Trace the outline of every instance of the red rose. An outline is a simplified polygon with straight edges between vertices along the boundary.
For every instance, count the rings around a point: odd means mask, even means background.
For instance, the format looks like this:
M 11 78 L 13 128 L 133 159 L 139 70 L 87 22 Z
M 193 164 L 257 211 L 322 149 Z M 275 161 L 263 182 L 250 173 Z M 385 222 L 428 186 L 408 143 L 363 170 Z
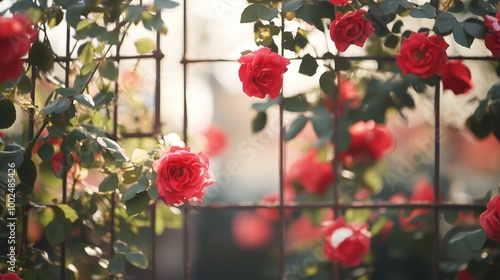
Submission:
M 333 180 L 333 171 L 330 163 L 325 162 L 321 162 L 316 159 L 318 154 L 317 150 L 313 150 L 292 164 L 289 171 L 288 178 L 291 182 L 298 182 L 304 190 L 310 193 L 315 194 L 323 195 Z
M 243 91 L 249 96 L 254 96 L 260 98 L 265 98 L 268 93 L 270 98 L 274 99 L 279 95 L 282 85 L 283 75 L 287 70 L 287 65 L 290 64 L 290 60 L 270 51 L 272 49 L 264 47 L 257 50 L 249 54 L 241 56 L 238 61 L 241 65 L 239 71 L 239 77 L 243 85 Z
M 164 200 L 169 205 L 178 205 L 185 202 L 194 201 L 202 202 L 202 198 L 205 188 L 214 182 L 213 176 L 209 170 L 209 159 L 201 152 L 197 154 L 190 152 L 190 147 L 182 147 L 172 146 L 169 151 L 164 153 L 160 158 L 153 163 L 153 168 L 158 174 L 156 181 L 160 199 Z
M 485 15 L 485 25 L 490 31 L 495 32 L 500 32 L 500 11 L 498 11 L 495 17 L 493 17 L 489 15 Z
M 422 226 L 424 222 L 422 218 L 431 211 L 430 209 L 416 208 L 411 211 L 408 215 L 405 215 L 404 211 L 401 211 L 399 217 L 400 223 L 403 228 L 408 231 L 413 231 Z M 409 200 L 410 202 L 419 203 L 430 203 L 434 202 L 434 188 L 432 184 L 427 180 L 423 179 L 416 182 L 413 193 Z M 439 197 L 439 201 L 443 201 L 441 195 Z
M 489 239 L 500 242 L 500 195 L 497 195 L 491 199 L 487 205 L 487 209 L 480 215 L 479 220 L 482 227 L 487 234 Z
M 350 145 L 346 151 L 340 153 L 340 159 L 349 166 L 355 163 L 364 163 L 377 160 L 379 159 L 394 149 L 394 139 L 386 127 L 376 123 L 372 120 L 366 122 L 360 121 L 356 123 L 349 128 L 349 132 L 351 139 Z
M 349 0 L 330 0 L 330 3 L 337 6 L 346 6 L 348 4 Z
M 210 125 L 203 133 L 206 139 L 206 144 L 204 148 L 204 152 L 208 157 L 219 155 L 227 148 L 228 140 L 228 136 L 224 130 L 218 126 L 214 125 Z
M 370 251 L 371 235 L 367 228 L 367 224 L 345 224 L 345 219 L 342 217 L 332 222 L 327 222 L 323 224 L 324 228 L 324 234 L 326 241 L 324 248 L 324 253 L 326 257 L 345 266 L 354 267 L 359 265 L 366 254 Z
M 237 213 L 233 218 L 231 226 L 233 239 L 237 246 L 247 249 L 257 249 L 262 248 L 269 244 L 272 239 L 274 232 L 271 222 L 257 215 L 251 211 L 245 211 Z
M 491 52 L 494 57 L 498 59 L 499 57 L 500 59 L 500 32 L 498 32 L 493 33 L 488 33 L 486 34 L 484 39 L 485 43 L 485 45 Z
M 337 12 L 335 20 L 330 24 L 330 36 L 339 51 L 343 52 L 351 45 L 356 45 L 362 48 L 366 40 L 375 29 L 374 28 L 371 21 L 363 18 L 363 16 L 366 12 L 366 10 L 356 10 L 358 11 L 348 13 L 344 15 L 340 12 Z
M 428 32 L 417 33 L 413 32 L 412 33 L 409 38 L 404 38 L 402 43 L 400 52 L 396 57 L 396 63 L 401 68 L 404 75 L 411 73 L 422 78 L 427 78 L 435 74 L 441 75 L 448 58 L 446 52 L 449 45 L 446 43 L 442 36 L 434 35 L 428 37 Z
M 0 280 L 23 280 L 21 277 L 16 274 L 12 272 L 10 272 L 6 274 L 1 274 L 0 272 Z
M 357 107 L 361 104 L 361 99 L 357 93 L 355 84 L 348 80 L 341 80 L 339 89 L 340 97 L 340 101 L 338 110 L 340 115 L 343 115 L 346 109 L 353 109 Z M 332 98 L 330 95 L 324 95 L 324 102 L 325 106 L 330 112 L 334 112 L 334 106 Z
M 279 209 L 271 208 L 259 208 L 255 210 L 258 215 L 271 221 L 279 221 L 280 217 Z M 280 196 L 279 192 L 272 192 L 263 196 L 260 201 L 266 204 L 273 205 L 279 205 L 280 200 Z M 284 203 L 292 202 L 295 198 L 294 191 L 292 187 L 285 187 L 284 192 Z M 285 216 L 289 216 L 293 213 L 293 209 L 285 209 L 284 212 Z
M 8 69 L 8 71 L 0 71 L 0 83 L 10 80 L 15 80 L 22 74 L 23 68 L 21 57 L 25 56 L 28 52 L 31 44 L 37 37 L 37 33 L 34 29 L 28 17 L 23 15 L 16 14 L 12 17 L 0 17 L 0 49 L 2 54 L 0 57 L 0 69 Z
M 476 280 L 477 278 L 477 276 L 470 274 L 469 270 L 466 268 L 457 273 L 457 277 L 456 280 Z
M 471 80 L 471 74 L 470 69 L 459 60 L 451 61 L 446 63 L 443 69 L 443 80 L 442 78 L 443 85 L 443 89 L 447 89 L 452 90 L 455 95 L 463 94 L 469 92 L 473 88 L 473 84 Z

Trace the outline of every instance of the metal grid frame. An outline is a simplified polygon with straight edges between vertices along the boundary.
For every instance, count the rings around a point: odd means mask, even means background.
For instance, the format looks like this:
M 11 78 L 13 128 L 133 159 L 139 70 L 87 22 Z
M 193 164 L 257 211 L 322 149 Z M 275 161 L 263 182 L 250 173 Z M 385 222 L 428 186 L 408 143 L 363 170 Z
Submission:
M 441 243 L 439 229 L 439 215 L 441 210 L 457 209 L 482 210 L 486 206 L 481 204 L 463 204 L 445 203 L 439 201 L 440 186 L 439 176 L 440 170 L 440 153 L 441 149 L 440 140 L 440 88 L 439 82 L 435 88 L 434 101 L 434 132 L 435 136 L 434 147 L 434 201 L 430 203 L 413 203 L 395 204 L 388 202 L 358 203 L 359 202 L 340 203 L 339 198 L 340 191 L 338 179 L 340 162 L 337 156 L 331 163 L 334 171 L 333 194 L 333 201 L 320 203 L 284 204 L 284 169 L 286 156 L 284 138 L 283 107 L 280 103 L 279 114 L 279 156 L 278 160 L 279 170 L 279 205 L 273 206 L 257 203 L 210 203 L 206 205 L 194 205 L 186 204 L 180 207 L 183 214 L 183 254 L 184 266 L 183 270 L 184 280 L 192 279 L 191 257 L 189 253 L 191 245 L 190 236 L 191 227 L 189 218 L 192 211 L 205 210 L 217 211 L 226 210 L 245 210 L 262 208 L 275 209 L 279 210 L 280 224 L 278 237 L 279 247 L 279 279 L 285 279 L 285 254 L 284 237 L 285 227 L 284 210 L 289 209 L 300 209 L 331 208 L 334 212 L 334 218 L 338 217 L 341 210 L 360 208 L 375 210 L 386 209 L 410 209 L 420 208 L 433 210 L 433 264 L 432 268 L 434 280 L 440 279 L 439 267 Z M 160 41 L 160 33 L 156 32 L 156 39 L 157 49 L 151 54 L 131 56 L 120 56 L 120 43 L 116 49 L 116 55 L 109 58 L 117 62 L 124 60 L 141 59 L 155 59 L 156 81 L 154 94 L 155 106 L 153 131 L 146 133 L 118 133 L 118 105 L 115 101 L 113 116 L 113 132 L 108 136 L 114 140 L 120 138 L 134 138 L 153 137 L 161 134 L 161 63 L 164 56 L 162 52 Z M 182 137 L 187 145 L 188 123 L 188 103 L 187 99 L 188 69 L 189 65 L 199 63 L 229 62 L 234 64 L 237 60 L 217 59 L 189 59 L 187 51 L 188 42 L 187 35 L 188 0 L 184 0 L 182 4 L 183 16 L 183 53 L 181 63 L 183 67 L 183 120 Z M 70 65 L 73 60 L 70 56 L 70 27 L 66 31 L 66 45 L 65 56 L 56 58 L 56 61 L 64 62 L 65 70 L 65 87 L 69 86 L 69 79 Z M 117 204 L 117 196 L 115 192 L 110 196 L 111 204 L 110 240 L 109 251 L 114 255 L 113 243 L 116 239 L 116 231 L 114 227 L 115 211 Z M 158 263 L 156 247 L 158 238 L 152 230 L 151 245 L 152 258 L 150 262 L 152 279 L 157 279 L 156 267 Z M 65 279 L 66 257 L 66 242 L 60 244 L 60 279 Z M 62 192 L 62 204 L 67 203 L 67 175 L 68 171 L 63 161 Z M 351 57 L 347 57 L 354 61 L 364 60 L 387 61 L 395 61 L 395 57 L 365 56 Z M 495 60 L 491 57 L 480 57 L 450 56 L 449 59 L 466 60 Z M 30 113 L 28 139 L 34 139 L 35 124 L 33 119 L 34 111 Z M 27 217 L 23 221 L 22 248 L 27 249 Z M 339 118 L 334 118 L 333 131 L 334 129 L 333 143 L 338 143 Z M 332 279 L 337 280 L 341 279 L 339 265 L 334 262 L 333 267 Z M 151 227 L 154 228 L 156 213 L 154 205 L 149 209 L 151 214 Z M 35 91 L 36 83 L 32 83 L 31 99 L 35 103 Z M 23 208 L 23 216 L 27 215 L 28 210 L 35 205 L 28 205 Z M 334 112 L 338 112 L 338 99 L 341 94 L 337 94 L 337 99 L 334 103 Z M 115 82 L 115 97 L 119 98 L 118 82 Z M 439 1 L 431 0 L 431 4 L 435 7 L 439 7 Z M 337 83 L 340 83 L 340 70 L 336 70 Z M 31 76 L 36 79 L 36 70 L 32 68 Z M 338 145 L 335 145 L 334 153 L 338 155 Z M 46 204 L 45 207 L 58 207 L 53 204 Z M 334 59 L 338 60 L 341 56 L 336 55 Z M 282 46 L 280 52 L 284 55 L 284 50 Z M 285 21 L 282 17 L 282 27 Z M 283 84 L 286 88 L 286 79 Z

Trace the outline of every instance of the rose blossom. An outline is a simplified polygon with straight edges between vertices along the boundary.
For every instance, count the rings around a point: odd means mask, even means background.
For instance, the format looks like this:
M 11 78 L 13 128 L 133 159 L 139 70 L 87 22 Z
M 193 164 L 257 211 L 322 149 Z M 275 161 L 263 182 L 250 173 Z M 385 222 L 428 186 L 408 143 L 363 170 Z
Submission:
M 249 54 L 241 56 L 238 61 L 241 65 L 239 69 L 239 77 L 243 85 L 243 90 L 245 94 L 252 97 L 265 98 L 268 93 L 270 98 L 274 99 L 279 95 L 282 85 L 283 75 L 287 70 L 287 65 L 290 64 L 290 60 L 276 53 L 272 52 L 270 48 L 264 47 Z
M 249 249 L 259 249 L 264 247 L 270 243 L 274 234 L 274 230 L 271 222 L 263 218 L 251 211 L 243 211 L 236 214 L 233 218 L 231 225 L 232 234 L 235 244 L 242 248 Z
M 488 208 L 480 215 L 479 219 L 481 226 L 485 231 L 489 239 L 500 242 L 500 195 L 497 195 L 491 199 L 486 206 Z
M 500 32 L 500 11 L 498 11 L 495 17 L 489 15 L 485 15 L 484 17 L 485 21 L 485 26 L 492 32 Z
M 6 274 L 1 274 L 0 272 L 0 280 L 24 280 L 21 278 L 16 273 L 10 272 Z
M 441 75 L 448 58 L 446 52 L 449 45 L 445 42 L 442 36 L 435 35 L 429 36 L 427 32 L 415 33 L 413 31 L 409 38 L 403 38 L 400 52 L 396 57 L 396 63 L 401 69 L 404 75 L 413 74 L 422 78 L 428 78 L 435 74 Z
M 219 155 L 223 153 L 226 149 L 229 141 L 227 133 L 220 127 L 212 123 L 207 129 L 203 131 L 203 135 L 206 139 L 206 144 L 203 151 L 206 155 L 210 157 Z
M 351 45 L 356 45 L 362 48 L 366 40 L 375 29 L 374 28 L 371 21 L 363 18 L 366 11 L 361 9 L 354 12 L 350 12 L 344 15 L 339 11 L 336 15 L 335 19 L 330 26 L 330 36 L 339 51 L 343 52 Z
M 333 171 L 330 163 L 317 161 L 318 151 L 316 150 L 312 150 L 291 165 L 287 179 L 292 183 L 294 182 L 298 182 L 304 190 L 310 193 L 322 195 L 325 193 L 328 186 L 333 180 Z
M 431 211 L 430 209 L 416 208 L 411 211 L 408 215 L 405 215 L 404 211 L 400 211 L 399 220 L 402 228 L 408 231 L 413 231 L 422 226 L 424 221 L 421 219 Z M 412 195 L 409 200 L 410 202 L 419 203 L 430 203 L 434 202 L 434 187 L 429 181 L 425 179 L 421 179 L 415 183 L 414 188 Z M 442 201 L 441 194 L 437 200 Z
M 324 253 L 326 257 L 345 266 L 354 267 L 359 265 L 366 254 L 370 251 L 371 235 L 366 224 L 358 224 L 354 223 L 346 225 L 344 217 L 342 217 L 334 221 L 323 223 L 324 231 L 326 242 L 324 246 Z
M 280 218 L 280 214 L 279 209 L 271 208 L 259 208 L 255 210 L 258 215 L 271 221 L 278 221 Z M 277 191 L 275 192 L 271 192 L 263 196 L 260 201 L 266 204 L 273 205 L 279 205 L 280 199 L 280 195 Z M 284 203 L 292 202 L 295 198 L 295 194 L 293 188 L 290 186 L 285 185 L 284 192 Z M 285 209 L 283 214 L 287 217 L 293 213 L 293 209 Z
M 484 39 L 485 43 L 485 45 L 491 52 L 494 57 L 498 59 L 499 57 L 500 59 L 500 32 L 498 32 L 493 33 L 488 33 L 486 34 Z
M 178 205 L 185 202 L 196 201 L 201 202 L 205 187 L 206 187 L 214 182 L 213 176 L 209 170 L 209 159 L 201 152 L 197 154 L 191 152 L 189 147 L 184 147 L 172 146 L 169 151 L 162 154 L 160 158 L 153 163 L 153 168 L 158 174 L 156 181 L 160 199 L 164 200 L 169 205 Z
M 353 109 L 357 108 L 361 103 L 361 99 L 357 93 L 355 84 L 348 80 L 341 80 L 339 90 L 340 97 L 338 109 L 340 115 L 343 115 L 346 110 Z M 329 112 L 334 112 L 334 102 L 333 98 L 329 95 L 325 94 L 323 100 L 325 106 Z
M 443 89 L 447 89 L 452 90 L 455 95 L 464 94 L 468 92 L 473 88 L 473 84 L 471 78 L 471 73 L 470 69 L 459 60 L 453 60 L 455 61 L 450 61 L 444 66 L 443 71 L 443 80 L 442 78 L 443 85 Z
M 349 128 L 349 132 L 351 140 L 348 149 L 339 155 L 341 160 L 348 165 L 351 165 L 355 163 L 364 163 L 377 160 L 379 159 L 394 149 L 394 139 L 386 127 L 376 123 L 372 120 L 366 122 L 360 121 L 354 124 Z
M 337 6 L 346 6 L 348 4 L 349 0 L 330 0 L 330 3 Z
M 476 280 L 477 278 L 478 277 L 473 274 L 471 274 L 468 269 L 469 268 L 465 268 L 457 273 L 457 277 L 456 280 Z
M 21 59 L 24 56 L 28 53 L 31 43 L 36 39 L 37 33 L 33 27 L 28 17 L 24 15 L 15 14 L 13 17 L 0 17 L 0 49 L 2 54 L 0 57 L 0 69 L 5 69 L 0 72 L 0 83 L 11 80 L 17 79 L 23 73 L 23 65 Z

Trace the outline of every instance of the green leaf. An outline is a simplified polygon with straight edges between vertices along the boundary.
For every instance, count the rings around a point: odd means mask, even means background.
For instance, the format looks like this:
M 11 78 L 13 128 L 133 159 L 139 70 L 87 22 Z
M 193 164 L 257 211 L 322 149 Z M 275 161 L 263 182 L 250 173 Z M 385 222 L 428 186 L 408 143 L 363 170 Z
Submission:
M 126 170 L 123 174 L 123 183 L 126 184 L 130 184 L 136 182 L 141 175 L 142 170 L 142 166 L 141 166 L 134 167 L 136 168 Z
M 82 15 L 82 11 L 84 6 L 82 2 L 72 2 L 74 3 L 67 7 L 66 16 L 66 20 L 69 24 L 71 27 L 76 28 L 76 27 L 80 21 Z
M 384 14 L 387 15 L 395 13 L 399 8 L 400 5 L 398 0 L 384 0 L 380 5 L 380 7 Z
M 119 182 L 119 180 L 117 174 L 111 174 L 102 181 L 99 185 L 99 192 L 110 192 L 114 191 L 118 188 Z
M 369 218 L 371 213 L 370 209 L 362 208 L 358 208 L 360 209 L 350 209 L 346 210 L 345 219 L 346 217 L 346 222 L 350 223 L 354 222 L 362 224 L 367 222 Z
M 47 72 L 53 69 L 54 62 L 54 58 L 52 52 L 48 46 L 39 41 L 35 41 L 32 45 L 30 50 L 28 59 L 29 63 L 37 67 L 41 71 Z
M 285 111 L 294 112 L 304 112 L 308 110 L 310 106 L 305 95 L 303 94 L 299 94 L 291 97 L 283 98 L 283 108 Z
M 472 231 L 461 231 L 452 236 L 449 240 L 447 248 L 447 252 L 449 257 L 458 261 L 468 262 L 475 254 L 481 250 L 487 238 L 486 234 L 483 229 L 479 229 Z
M 77 213 L 74 209 L 69 206 L 65 204 L 59 204 L 58 207 L 60 209 L 64 212 L 65 218 L 70 220 L 71 223 L 75 222 L 79 217 Z
M 333 123 L 329 113 L 324 106 L 317 106 L 319 107 L 315 107 L 311 110 L 314 114 L 311 120 L 313 127 L 314 130 L 318 138 L 330 138 L 333 134 Z
M 400 6 L 406 9 L 411 9 L 415 7 L 415 4 L 406 0 L 399 0 L 399 4 L 402 5 Z
M 458 24 L 458 22 L 454 16 L 449 13 L 444 12 L 440 12 L 437 17 L 436 19 L 435 28 L 437 31 L 437 33 L 444 36 L 450 34 L 453 30 L 454 26 Z
M 282 6 L 282 13 L 286 13 L 290 12 L 295 11 L 301 7 L 304 3 L 304 1 L 302 0 L 284 0 Z
M 146 187 L 140 184 L 136 183 L 134 184 L 133 184 L 127 189 L 126 189 L 121 198 L 121 202 L 125 202 L 132 199 L 133 198 L 139 193 L 141 193 L 145 191 L 146 189 Z
M 278 14 L 278 10 L 275 8 L 269 8 L 264 6 L 263 5 L 261 9 L 259 9 L 258 14 L 259 18 L 265 20 L 271 20 L 277 16 Z
M 392 28 L 392 32 L 395 33 L 400 33 L 401 31 L 402 26 L 403 28 L 403 21 L 401 20 L 399 20 L 395 22 Z
M 326 94 L 333 96 L 333 95 L 337 90 L 337 86 L 335 85 L 336 73 L 333 71 L 325 71 L 321 76 L 319 80 L 321 90 Z
M 37 169 L 34 163 L 31 159 L 27 158 L 25 158 L 22 164 L 18 168 L 17 170 L 20 181 L 25 184 L 32 188 L 33 188 L 35 182 L 37 177 Z
M 484 22 L 476 18 L 468 18 L 463 24 L 465 32 L 469 35 L 475 37 L 473 38 L 483 39 L 486 34 L 488 30 L 484 24 Z
M 45 229 L 45 236 L 51 245 L 56 246 L 63 242 L 70 235 L 71 231 L 71 224 L 69 220 L 62 220 L 54 219 L 49 223 Z
M 147 38 L 143 38 L 136 41 L 135 44 L 136 49 L 139 54 L 144 54 L 149 53 L 154 50 L 156 49 L 156 45 L 151 39 Z
M 160 235 L 163 233 L 165 228 L 174 229 L 181 229 L 183 225 L 183 217 L 181 211 L 177 208 L 168 206 L 164 203 L 156 203 L 156 221 L 155 234 Z
M 109 59 L 107 59 L 99 66 L 98 70 L 100 74 L 101 77 L 111 80 L 116 80 L 118 77 L 118 70 L 116 64 L 115 66 L 115 62 Z
M 296 137 L 302 130 L 305 126 L 309 120 L 309 118 L 304 115 L 300 115 L 298 118 L 293 121 L 285 131 L 285 133 L 284 137 L 285 141 L 288 141 Z
M 309 76 L 313 76 L 316 72 L 318 67 L 318 62 L 317 64 L 316 59 L 309 54 L 306 54 L 302 59 L 299 69 L 299 73 Z
M 128 261 L 135 266 L 139 268 L 146 269 L 149 267 L 149 262 L 146 256 L 140 251 L 135 251 L 137 252 L 129 252 L 125 254 L 125 257 L 127 261 Z
M 256 103 L 252 104 L 252 108 L 258 111 L 264 112 L 265 111 L 269 108 L 275 105 L 280 103 L 282 99 L 281 95 L 274 99 L 268 99 L 267 102 L 261 103 Z
M 436 8 L 434 8 L 430 3 L 426 3 L 419 8 L 413 8 L 410 12 L 410 16 L 416 18 L 425 18 L 432 19 L 436 17 Z
M 115 252 L 115 253 L 120 254 L 124 254 L 128 251 L 129 247 L 128 247 L 127 243 L 124 242 L 120 240 L 118 240 L 113 244 L 113 248 Z
M 463 2 L 459 0 L 455 0 L 453 5 L 449 10 L 448 8 L 448 12 L 455 13 L 461 13 L 464 9 L 464 4 Z
M 128 5 L 125 9 L 126 21 L 136 23 L 136 24 L 141 20 L 142 14 L 145 10 L 145 7 L 141 6 L 133 5 Z
M 74 97 L 75 100 L 79 103 L 91 109 L 93 109 L 95 108 L 95 104 L 93 99 L 89 94 L 85 93 L 80 93 L 82 94 L 76 94 Z
M 30 79 L 30 78 L 25 75 L 22 75 L 18 85 L 18 89 L 21 94 L 26 94 L 31 92 L 32 90 L 32 83 Z
M 41 110 L 42 114 L 47 115 L 51 114 L 52 113 L 61 113 L 70 107 L 70 103 L 68 98 L 64 97 L 58 97 L 49 105 Z
M 113 100 L 115 96 L 116 95 L 112 92 L 99 92 L 94 98 L 95 107 L 98 108 L 105 105 L 110 105 Z
M 51 160 L 51 159 L 54 154 L 54 148 L 52 144 L 46 141 L 44 141 L 42 145 L 39 148 L 37 152 L 39 156 L 42 160 L 47 162 Z
M 1 99 L 0 102 L 0 112 L 2 112 L 2 117 L 0 117 L 0 129 L 5 129 L 10 127 L 15 123 L 16 119 L 16 110 L 14 105 L 13 102 L 8 99 Z
M 87 42 L 79 47 L 78 52 L 78 60 L 84 65 L 91 63 L 94 59 L 95 54 L 95 50 L 91 42 Z
M 459 24 L 458 24 L 454 26 L 453 31 L 453 36 L 455 41 L 459 44 L 467 48 L 470 48 L 475 38 L 465 32 L 465 29 L 463 25 Z
M 107 269 L 112 275 L 116 275 L 124 272 L 125 268 L 125 259 L 123 255 L 119 254 L 117 255 L 115 255 L 109 262 Z
M 246 23 L 255 22 L 255 21 L 259 20 L 259 11 L 263 6 L 262 4 L 258 3 L 254 4 L 251 4 L 244 9 L 241 15 L 240 23 Z
M 266 126 L 267 120 L 267 115 L 265 111 L 263 112 L 259 111 L 255 116 L 252 121 L 252 132 L 255 133 L 260 132 Z
M 386 216 L 380 216 L 375 223 L 370 226 L 370 231 L 374 236 L 381 232 L 384 228 L 388 220 Z
M 142 191 L 144 192 L 137 193 L 134 197 L 129 200 L 125 201 L 127 215 L 130 217 L 137 215 L 146 209 L 151 199 L 147 191 Z
M 171 9 L 176 7 L 180 4 L 179 3 L 169 0 L 155 0 L 153 6 L 156 9 Z
M 73 89 L 69 88 L 59 88 L 54 91 L 58 94 L 59 94 L 64 97 L 71 97 L 77 94 Z
M 131 160 L 132 163 L 142 163 L 146 158 L 148 154 L 148 151 L 143 149 L 137 148 L 133 151 L 130 161 Z
M 158 189 L 157 185 L 156 184 L 152 184 L 150 188 L 148 189 L 148 193 L 151 199 L 153 200 L 157 200 L 159 196 Z
M 393 34 L 391 34 L 386 38 L 384 42 L 384 46 L 388 47 L 393 49 L 397 47 L 399 43 L 399 37 Z
M 352 67 L 352 63 L 350 59 L 346 57 L 337 57 L 335 60 L 335 66 L 336 70 L 341 70 L 346 71 L 351 69 Z

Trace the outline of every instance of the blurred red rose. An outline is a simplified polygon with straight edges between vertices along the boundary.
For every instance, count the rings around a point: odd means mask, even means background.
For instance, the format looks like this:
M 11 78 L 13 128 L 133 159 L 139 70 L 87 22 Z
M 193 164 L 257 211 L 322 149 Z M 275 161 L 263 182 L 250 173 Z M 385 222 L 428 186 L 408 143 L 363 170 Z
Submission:
M 343 15 L 341 11 L 337 12 L 335 19 L 330 26 L 330 36 L 336 47 L 339 51 L 343 52 L 350 46 L 354 44 L 362 48 L 366 40 L 375 30 L 371 21 L 363 18 L 363 16 L 367 11 L 361 9 L 354 12 L 350 12 Z
M 274 230 L 271 222 L 263 218 L 251 211 L 243 211 L 236 214 L 233 218 L 231 226 L 233 239 L 236 245 L 245 249 L 259 249 L 264 247 L 270 243 L 274 234 Z
M 28 16 L 16 14 L 12 17 L 0 17 L 0 49 L 2 54 L 0 57 L 0 69 L 5 69 L 0 72 L 0 83 L 11 80 L 17 79 L 22 73 L 24 68 L 21 58 L 27 54 L 31 43 L 37 38 L 37 33 L 32 24 Z
M 484 17 L 485 25 L 491 32 L 500 32 L 500 11 L 498 11 L 495 17 L 489 15 L 485 15 Z
M 360 121 L 354 124 L 349 128 L 350 140 L 350 144 L 347 150 L 339 154 L 340 158 L 345 164 L 350 165 L 357 163 L 365 163 L 378 160 L 390 152 L 391 152 L 394 147 L 394 139 L 388 130 L 384 125 L 377 124 L 372 120 L 366 122 Z
M 417 33 L 413 31 L 409 38 L 403 38 L 400 52 L 396 57 L 396 63 L 401 69 L 404 75 L 413 74 L 422 78 L 428 78 L 435 74 L 441 75 L 448 58 L 446 51 L 449 45 L 445 41 L 442 36 L 435 35 L 429 36 L 427 32 Z
M 347 80 L 341 80 L 339 91 L 340 92 L 339 109 L 339 115 L 343 115 L 346 109 L 353 109 L 357 107 L 361 104 L 361 99 L 357 93 L 355 85 L 351 81 Z M 324 94 L 324 104 L 328 111 L 334 112 L 334 103 L 333 99 L 330 95 Z
M 179 205 L 185 202 L 195 201 L 202 202 L 202 197 L 206 187 L 214 182 L 213 176 L 209 170 L 209 159 L 201 152 L 197 154 L 191 152 L 189 147 L 182 147 L 172 146 L 168 152 L 163 153 L 160 158 L 153 163 L 153 168 L 158 174 L 156 181 L 160 199 L 164 200 L 169 205 Z
M 24 280 L 21 278 L 16 273 L 10 272 L 6 274 L 1 274 L 0 272 L 0 280 Z
M 411 211 L 408 215 L 405 215 L 405 211 L 401 211 L 399 217 L 400 223 L 403 229 L 409 231 L 413 231 L 422 226 L 424 222 L 423 217 L 431 211 L 430 209 L 416 208 Z M 413 193 L 408 202 L 421 203 L 434 203 L 434 187 L 427 179 L 422 179 L 417 181 L 414 187 Z M 443 201 L 441 195 L 439 197 L 439 201 Z
M 243 85 L 243 90 L 245 94 L 252 97 L 265 98 L 268 94 L 272 100 L 279 96 L 282 85 L 283 75 L 287 70 L 287 65 L 290 64 L 290 60 L 276 53 L 272 52 L 270 48 L 264 47 L 249 54 L 244 55 L 237 60 L 241 65 L 239 69 L 239 77 Z
M 273 208 L 259 208 L 255 210 L 258 215 L 271 221 L 278 221 L 280 218 L 280 214 L 279 209 Z M 263 196 L 260 201 L 265 204 L 272 205 L 279 205 L 280 200 L 280 196 L 279 192 L 272 192 Z M 295 197 L 293 187 L 289 186 L 284 188 L 284 204 L 294 201 Z M 293 212 L 293 209 L 284 209 L 284 213 L 286 217 L 290 216 Z
M 330 163 L 326 162 L 321 162 L 317 160 L 318 152 L 317 150 L 312 150 L 306 154 L 291 165 L 290 168 L 287 179 L 292 183 L 296 182 L 300 184 L 304 190 L 310 193 L 322 195 L 326 192 L 328 186 L 332 183 L 334 174 Z
M 498 59 L 499 57 L 500 59 L 500 32 L 496 32 L 494 33 L 487 33 L 484 38 L 485 44 L 485 45 L 491 52 L 494 57 Z
M 370 250 L 371 238 L 371 234 L 368 230 L 366 224 L 346 224 L 344 217 L 343 217 L 331 222 L 327 222 L 323 224 L 326 242 L 324 246 L 324 253 L 326 257 L 345 266 L 354 267 L 359 265 L 364 257 Z
M 227 148 L 228 142 L 228 137 L 225 131 L 220 127 L 216 125 L 212 124 L 206 129 L 203 133 L 206 139 L 206 144 L 203 151 L 206 155 L 210 157 L 219 155 Z
M 465 268 L 457 273 L 457 277 L 456 280 L 477 280 L 477 277 L 469 272 L 467 268 Z
M 471 73 L 470 69 L 459 60 L 456 60 L 447 62 L 443 69 L 443 80 L 442 78 L 443 86 L 444 91 L 447 89 L 452 90 L 455 95 L 464 94 L 468 92 L 473 88 L 473 84 L 471 78 Z
M 481 226 L 485 231 L 489 239 L 500 242 L 500 195 L 497 195 L 491 199 L 486 206 L 488 208 L 480 215 L 479 219 Z
M 346 6 L 348 4 L 349 0 L 330 0 L 330 3 L 337 6 Z

